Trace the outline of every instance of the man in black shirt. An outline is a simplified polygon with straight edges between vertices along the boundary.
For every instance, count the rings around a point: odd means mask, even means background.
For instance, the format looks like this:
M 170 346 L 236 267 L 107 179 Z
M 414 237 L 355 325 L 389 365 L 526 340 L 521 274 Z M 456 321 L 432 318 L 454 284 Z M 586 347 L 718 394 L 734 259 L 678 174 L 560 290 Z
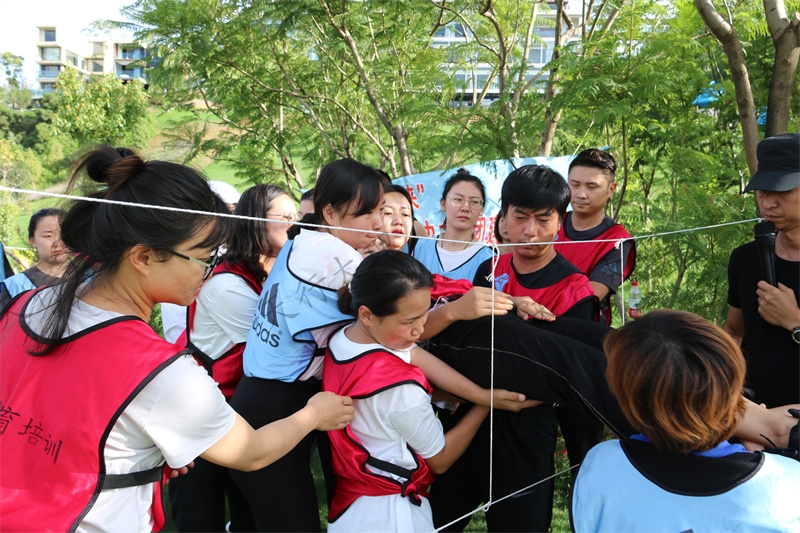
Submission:
M 774 224 L 778 232 L 775 244 L 775 271 L 778 287 L 773 287 L 764 280 L 756 242 L 751 242 L 737 248 L 732 253 L 728 268 L 729 284 L 728 302 L 730 306 L 724 329 L 738 340 L 747 359 L 748 371 L 747 384 L 755 392 L 757 401 L 771 407 L 800 403 L 800 132 L 768 138 L 759 143 L 757 150 L 759 165 L 758 170 L 744 190 L 754 190 L 761 216 Z

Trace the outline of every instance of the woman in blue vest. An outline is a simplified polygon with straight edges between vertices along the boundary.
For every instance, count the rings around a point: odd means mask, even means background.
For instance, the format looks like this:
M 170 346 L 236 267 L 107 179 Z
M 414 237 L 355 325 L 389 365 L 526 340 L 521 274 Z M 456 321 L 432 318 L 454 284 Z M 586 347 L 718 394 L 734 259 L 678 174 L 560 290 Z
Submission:
M 316 397 L 286 419 L 254 431 L 226 402 L 216 383 L 188 353 L 158 336 L 147 324 L 155 303 L 191 304 L 216 264 L 216 250 L 227 237 L 226 208 L 197 171 L 170 162 L 143 160 L 134 154 L 124 156 L 112 147 L 101 147 L 84 155 L 76 164 L 71 185 L 84 173 L 99 186 L 90 194 L 91 202 L 76 198 L 62 220 L 62 236 L 65 246 L 76 254 L 61 284 L 20 293 L 0 319 L 0 398 L 4 415 L 0 443 L 0 529 L 7 531 L 159 531 L 164 523 L 161 494 L 165 463 L 182 470 L 198 456 L 222 466 L 247 470 L 260 468 L 280 457 L 313 429 L 327 430 L 344 427 L 353 416 L 351 400 L 328 393 Z
M 475 227 L 484 209 L 486 196 L 485 187 L 480 179 L 461 169 L 446 181 L 440 201 L 440 207 L 445 216 L 443 231 L 436 239 L 420 239 L 417 243 L 413 255 L 434 274 L 440 274 L 452 279 L 461 279 L 472 280 L 479 265 L 492 256 L 491 249 L 475 239 Z
M 60 227 L 63 210 L 55 208 L 44 208 L 37 211 L 31 216 L 28 227 L 28 242 L 35 248 L 39 260 L 37 264 L 18 274 L 9 277 L 0 283 L 0 309 L 5 308 L 12 298 L 23 291 L 46 285 L 51 285 L 60 281 L 67 267 L 69 256 L 68 250 L 63 245 L 60 235 L 61 231 Z
M 297 411 L 321 387 L 322 363 L 328 339 L 339 327 L 354 320 L 352 316 L 341 312 L 337 306 L 337 290 L 348 283 L 362 259 L 361 251 L 372 250 L 383 227 L 384 191 L 389 181 L 376 169 L 351 159 L 342 159 L 326 165 L 319 174 L 314 191 L 314 213 L 306 215 L 300 222 L 314 226 L 292 228 L 289 241 L 280 252 L 259 298 L 243 356 L 244 374 L 230 404 L 255 428 Z M 234 479 L 251 504 L 258 531 L 316 531 L 320 529 L 318 506 L 309 460 L 314 436 L 310 435 L 282 459 L 258 472 L 233 472 Z M 437 384 L 462 397 L 488 405 L 492 393 L 473 384 L 426 352 L 420 351 L 424 361 L 413 360 Z M 497 389 L 494 393 L 495 405 L 518 409 L 527 405 L 521 395 Z M 326 467 L 327 437 L 318 433 L 317 440 Z M 327 477 L 329 498 L 333 495 L 332 479 Z M 433 379 L 431 373 L 446 379 Z
M 744 446 L 727 442 L 745 413 L 745 403 L 741 394 L 746 371 L 745 360 L 739 347 L 727 333 L 701 317 L 681 311 L 667 310 L 652 312 L 608 334 L 605 343 L 608 382 L 624 413 L 638 432 L 629 438 L 601 443 L 588 452 L 577 477 L 570 511 L 576 532 L 692 531 L 696 533 L 724 531 L 800 531 L 800 511 L 796 497 L 800 494 L 800 462 L 779 455 L 748 452 Z

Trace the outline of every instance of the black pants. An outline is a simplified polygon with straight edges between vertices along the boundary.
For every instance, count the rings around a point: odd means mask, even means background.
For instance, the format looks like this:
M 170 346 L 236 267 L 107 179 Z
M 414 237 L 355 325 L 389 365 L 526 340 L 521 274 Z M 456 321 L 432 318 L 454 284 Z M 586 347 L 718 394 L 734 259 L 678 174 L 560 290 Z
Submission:
M 257 531 L 279 531 L 320 532 L 319 510 L 314 481 L 309 464 L 312 445 L 316 441 L 324 467 L 330 462 L 325 460 L 329 445 L 325 432 L 312 432 L 284 457 L 261 470 L 247 473 L 231 470 L 232 477 L 249 502 L 255 521 Z M 321 390 L 319 380 L 289 383 L 273 380 L 245 377 L 241 380 L 231 401 L 231 406 L 256 429 L 274 421 L 290 416 L 304 407 L 310 397 Z M 326 487 L 334 486 L 335 482 L 330 475 L 326 475 Z M 329 489 L 329 500 L 333 495 Z
M 495 410 L 492 446 L 492 500 L 496 501 L 525 487 L 534 486 L 491 506 L 485 514 L 488 531 L 497 532 L 516 531 L 537 532 L 548 531 L 552 517 L 554 480 L 540 481 L 554 474 L 553 458 L 557 428 L 555 409 L 546 405 L 516 413 Z M 438 475 L 432 488 L 430 500 L 435 526 L 439 528 L 468 513 L 489 500 L 490 442 L 490 427 L 488 417 L 479 430 L 465 454 L 443 474 Z M 461 416 L 459 411 L 466 411 L 463 407 L 453 414 L 443 410 L 438 414 L 445 430 L 452 428 Z M 462 531 L 470 521 L 469 517 L 447 527 L 443 531 Z
M 552 323 L 536 321 L 523 321 L 514 315 L 495 317 L 494 332 L 494 387 L 523 393 L 530 398 L 564 405 L 581 414 L 599 419 L 619 436 L 629 436 L 636 432 L 625 418 L 605 379 L 606 355 L 601 351 L 603 335 L 610 330 L 607 326 L 584 320 L 560 318 Z M 490 388 L 492 372 L 491 316 L 475 320 L 456 322 L 432 339 L 429 346 L 431 352 L 471 380 L 483 387 Z
M 494 318 L 494 387 L 524 393 L 527 397 L 565 405 L 577 416 L 601 420 L 620 436 L 627 436 L 635 432 L 622 413 L 605 380 L 606 358 L 601 349 L 603 336 L 609 331 L 606 326 L 583 320 L 558 319 L 552 323 L 533 321 L 525 322 L 513 315 Z M 495 411 L 492 498 L 496 500 L 552 474 L 557 420 L 552 407 L 538 407 L 518 413 Z M 431 496 L 435 527 L 439 528 L 474 509 L 488 498 L 488 427 L 485 423 L 465 454 L 444 474 L 437 477 Z M 491 317 L 455 323 L 431 340 L 429 350 L 480 386 L 490 387 L 492 374 Z M 488 531 L 547 531 L 552 517 L 553 484 L 552 480 L 536 485 L 533 489 L 492 506 L 486 514 Z M 462 531 L 468 519 L 449 527 L 448 531 Z M 439 418 L 447 424 L 448 415 Z
M 172 519 L 178 532 L 220 532 L 225 531 L 226 520 L 225 509 L 226 494 L 230 512 L 231 532 L 247 532 L 255 530 L 255 523 L 248 502 L 233 481 L 227 468 L 209 462 L 197 457 L 194 467 L 189 469 L 188 474 L 179 476 L 169 481 L 169 495 L 172 508 Z

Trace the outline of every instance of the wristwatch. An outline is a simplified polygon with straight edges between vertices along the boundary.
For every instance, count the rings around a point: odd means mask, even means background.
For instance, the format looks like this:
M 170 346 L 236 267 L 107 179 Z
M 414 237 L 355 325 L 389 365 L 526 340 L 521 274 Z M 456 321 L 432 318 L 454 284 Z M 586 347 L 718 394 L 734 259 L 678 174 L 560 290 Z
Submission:
M 791 334 L 793 339 L 796 343 L 800 344 L 800 326 L 798 326 L 793 329 Z

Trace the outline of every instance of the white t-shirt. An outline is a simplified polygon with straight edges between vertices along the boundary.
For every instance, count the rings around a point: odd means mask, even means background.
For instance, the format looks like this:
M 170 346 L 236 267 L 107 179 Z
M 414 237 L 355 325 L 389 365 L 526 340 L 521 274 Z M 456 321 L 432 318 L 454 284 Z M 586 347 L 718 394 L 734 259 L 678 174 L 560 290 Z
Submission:
M 429 458 L 440 452 L 445 447 L 445 439 L 442 427 L 431 407 L 431 397 L 418 385 L 407 384 L 394 387 L 364 399 L 354 400 L 355 416 L 349 427 L 372 456 L 412 470 L 417 464 L 407 447 L 406 442 L 423 458 Z M 422 498 L 424 505 L 417 507 L 398 494 L 374 497 L 361 496 L 352 504 L 344 514 L 328 527 L 328 531 L 433 531 L 432 515 L 426 498 Z M 369 350 L 380 349 L 390 352 L 406 362 L 410 363 L 410 349 L 406 351 L 390 350 L 377 344 L 357 344 L 348 339 L 345 334 L 347 327 L 336 333 L 330 340 L 330 350 L 338 361 L 347 361 Z M 402 478 L 368 465 L 368 469 L 396 479 Z
M 161 310 L 162 329 L 166 340 L 171 343 L 175 343 L 186 328 L 187 310 L 186 306 L 181 306 L 174 304 L 165 302 L 160 304 Z
M 477 243 L 469 246 L 463 250 L 457 251 L 450 251 L 443 249 L 437 241 L 436 248 L 442 267 L 446 273 L 456 269 L 471 259 L 478 251 L 476 248 L 481 248 L 485 246 L 481 243 Z
M 127 406 L 112 428 L 104 448 L 106 470 L 107 474 L 125 474 L 154 468 L 165 460 L 173 468 L 185 466 L 218 441 L 233 427 L 236 415 L 206 371 L 190 355 L 180 358 L 156 375 Z M 79 532 L 109 532 L 152 531 L 151 511 L 153 484 L 148 485 L 103 491 L 78 528 Z M 122 315 L 95 307 L 76 299 L 71 312 L 65 337 Z M 35 332 L 42 332 L 42 320 L 47 316 L 39 312 L 52 289 L 46 289 L 32 298 L 26 320 Z
M 214 360 L 217 359 L 237 344 L 246 342 L 249 330 L 252 324 L 257 302 L 259 297 L 240 276 L 230 273 L 220 273 L 214 275 L 205 282 L 197 298 L 191 338 L 193 344 Z

